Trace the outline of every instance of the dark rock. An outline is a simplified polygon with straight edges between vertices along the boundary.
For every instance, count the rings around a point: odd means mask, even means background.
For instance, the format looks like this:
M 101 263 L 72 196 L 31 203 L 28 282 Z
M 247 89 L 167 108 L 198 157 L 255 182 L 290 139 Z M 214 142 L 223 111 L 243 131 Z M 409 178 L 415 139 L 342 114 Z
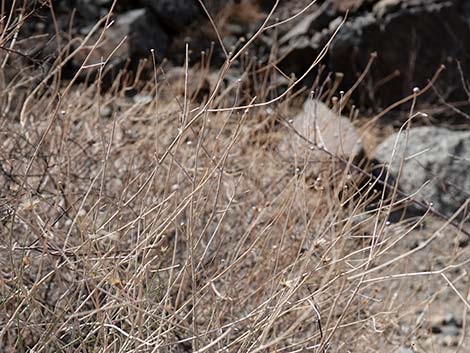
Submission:
M 376 5 L 373 12 L 360 16 L 345 24 L 331 46 L 328 56 L 328 63 L 332 69 L 345 73 L 345 86 L 351 86 L 356 79 L 356 75 L 364 69 L 372 52 L 378 52 L 378 57 L 369 76 L 372 82 L 377 82 L 398 70 L 400 74 L 372 92 L 364 92 L 368 95 L 373 94 L 381 106 L 388 105 L 401 98 L 410 94 L 411 89 L 416 86 L 423 87 L 443 63 L 449 68 L 440 78 L 438 87 L 444 87 L 447 94 L 462 88 L 457 86 L 459 74 L 454 63 L 449 62 L 448 58 L 461 59 L 465 73 L 470 73 L 470 41 L 462 39 L 470 37 L 470 26 L 466 23 L 468 19 L 462 13 L 457 1 L 422 0 L 420 1 L 404 1 L 386 8 L 379 6 L 383 1 Z
M 363 106 L 367 104 L 379 109 L 409 95 L 413 87 L 424 87 L 443 63 L 447 68 L 441 75 L 436 85 L 437 89 L 443 91 L 449 100 L 468 99 L 461 85 L 460 75 L 455 60 L 460 61 L 464 75 L 470 75 L 470 41 L 465 39 L 470 38 L 470 6 L 468 1 L 456 0 L 384 0 L 372 2 L 357 1 L 357 4 L 369 4 L 370 8 L 351 14 L 334 39 L 324 60 L 330 71 L 345 73 L 341 89 L 348 90 L 356 81 L 358 76 L 365 68 L 372 52 L 377 52 L 378 56 L 367 77 L 368 84 L 357 90 L 356 103 Z M 312 21 L 311 26 L 296 38 L 291 37 L 289 54 L 286 58 L 288 65 L 279 65 L 286 70 L 287 75 L 292 70 L 299 77 L 305 69 L 305 62 L 311 63 L 331 37 L 344 17 L 340 16 L 335 20 L 330 22 L 329 28 L 321 30 L 312 30 L 316 21 Z M 307 40 L 297 40 L 308 34 L 310 42 L 306 47 Z M 315 52 L 306 60 L 307 48 Z M 321 16 L 331 16 L 330 8 Z
M 109 60 L 109 64 L 118 66 L 130 58 L 132 62 L 136 62 L 142 58 L 150 57 L 152 48 L 160 59 L 165 55 L 170 40 L 159 25 L 152 13 L 147 9 L 137 9 L 118 15 L 114 23 L 106 31 L 103 40 L 93 52 L 88 64 L 94 64 L 107 59 L 113 53 Z M 81 62 L 88 53 L 84 51 L 77 58 Z M 99 33 L 97 33 L 94 40 L 98 39 Z M 127 37 L 126 41 L 122 42 L 125 37 Z
M 272 9 L 276 2 L 276 0 L 258 0 L 259 5 L 264 11 L 268 12 Z
M 128 28 L 129 38 L 129 54 L 131 58 L 138 58 L 149 57 L 151 49 L 154 49 L 157 57 L 163 57 L 166 53 L 169 43 L 169 38 L 153 15 L 147 10 L 140 9 L 142 10 L 134 10 L 120 16 L 124 30 Z
M 470 132 L 455 132 L 444 128 L 432 127 L 419 127 L 389 137 L 379 146 L 374 157 L 383 165 L 390 166 L 391 176 L 396 180 L 399 174 L 400 165 L 403 160 L 403 167 L 398 181 L 401 189 L 406 193 L 425 203 L 431 203 L 435 209 L 448 216 L 452 216 L 470 196 Z
M 330 7 L 327 1 L 319 7 L 314 7 L 311 11 L 307 13 L 297 22 L 292 22 L 280 38 L 280 56 L 284 59 L 278 64 L 282 71 L 288 74 L 295 73 L 298 78 L 308 69 L 326 42 L 330 32 L 328 28 L 330 23 L 337 17 L 337 12 Z
M 181 32 L 183 28 L 197 20 L 200 20 L 204 14 L 197 0 L 143 0 L 144 5 L 148 6 L 156 15 L 161 24 L 166 28 L 175 33 Z
M 94 21 L 98 20 L 100 16 L 104 15 L 106 10 L 103 6 L 107 5 L 105 2 L 92 0 L 78 0 L 76 4 L 77 11 L 81 16 L 89 21 Z

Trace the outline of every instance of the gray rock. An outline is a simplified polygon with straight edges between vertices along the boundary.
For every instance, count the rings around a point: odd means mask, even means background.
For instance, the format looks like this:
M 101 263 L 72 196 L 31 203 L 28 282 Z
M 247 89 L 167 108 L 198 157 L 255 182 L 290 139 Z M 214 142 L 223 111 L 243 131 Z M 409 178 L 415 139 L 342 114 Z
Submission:
M 296 38 L 307 35 L 311 35 L 327 26 L 328 22 L 325 23 L 325 20 L 328 21 L 328 2 L 326 2 L 318 8 L 313 12 L 306 15 L 301 21 L 296 24 L 285 33 L 279 41 L 281 45 L 288 43 L 291 39 Z
M 342 116 L 330 109 L 323 102 L 308 99 L 304 104 L 303 111 L 292 120 L 292 125 L 298 134 L 292 133 L 287 135 L 281 145 L 280 149 L 283 156 L 292 161 L 297 157 L 301 157 L 307 154 L 310 161 L 313 161 L 311 171 L 315 174 L 319 174 L 325 169 L 331 167 L 331 156 L 327 153 L 316 148 L 315 144 L 333 155 L 338 156 L 347 160 L 351 157 L 353 158 L 360 155 L 362 151 L 362 142 L 355 128 L 347 117 Z M 302 137 L 298 136 L 299 133 Z
M 413 350 L 409 348 L 405 347 L 401 347 L 394 352 L 396 353 L 413 353 Z
M 342 12 L 350 11 L 353 12 L 360 8 L 363 4 L 364 4 L 365 0 L 331 0 L 333 6 L 337 11 Z
M 402 2 L 402 0 L 380 0 L 379 2 L 375 4 L 373 9 L 375 14 L 380 18 L 384 17 L 386 14 L 398 10 Z
M 418 192 L 415 196 L 418 200 L 428 203 L 432 203 L 434 208 L 447 216 L 451 216 L 470 196 L 470 132 L 455 132 L 444 128 L 434 127 L 417 127 L 401 133 L 396 133 L 385 140 L 377 149 L 375 157 L 381 164 L 389 166 L 392 177 L 398 180 L 401 190 L 410 195 Z M 401 161 L 403 161 L 403 167 L 400 176 L 399 173 Z

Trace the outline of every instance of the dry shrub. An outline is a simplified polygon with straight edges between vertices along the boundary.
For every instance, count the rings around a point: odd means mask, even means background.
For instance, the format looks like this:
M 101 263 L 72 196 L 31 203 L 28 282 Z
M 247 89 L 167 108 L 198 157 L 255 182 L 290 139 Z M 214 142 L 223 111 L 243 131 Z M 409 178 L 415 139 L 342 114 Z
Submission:
M 377 180 L 361 181 L 347 168 L 333 179 L 346 188 L 341 192 L 330 182 L 308 180 L 309 154 L 306 150 L 298 160 L 285 161 L 276 150 L 292 105 L 290 94 L 271 104 L 254 106 L 246 86 L 259 95 L 257 102 L 266 102 L 268 80 L 249 81 L 260 71 L 248 62 L 239 73 L 240 81 L 221 80 L 228 71 L 222 67 L 218 83 L 198 102 L 189 100 L 190 96 L 166 80 L 163 68 L 155 67 L 156 80 L 131 80 L 123 73 L 109 91 L 101 92 L 99 80 L 90 85 L 72 85 L 68 82 L 55 82 L 60 73 L 59 64 L 37 86 L 15 85 L 33 76 L 27 69 L 23 75 L 8 76 L 11 65 L 3 66 L 0 99 L 4 108 L 1 120 L 1 175 L 0 340 L 3 351 L 68 352 L 220 352 L 300 352 L 391 351 L 401 346 L 431 344 L 425 319 L 434 312 L 440 295 L 455 299 L 468 285 L 465 263 L 469 252 L 451 240 L 449 223 L 434 225 L 429 217 L 392 224 L 386 220 L 392 207 L 383 197 L 372 207 L 368 199 L 373 192 L 381 194 L 383 188 Z M 126 97 L 130 88 L 137 90 L 138 96 Z M 442 275 L 455 284 L 455 291 L 443 280 Z M 467 312 L 468 302 L 457 301 Z M 7 36 L 2 45 L 12 43 Z

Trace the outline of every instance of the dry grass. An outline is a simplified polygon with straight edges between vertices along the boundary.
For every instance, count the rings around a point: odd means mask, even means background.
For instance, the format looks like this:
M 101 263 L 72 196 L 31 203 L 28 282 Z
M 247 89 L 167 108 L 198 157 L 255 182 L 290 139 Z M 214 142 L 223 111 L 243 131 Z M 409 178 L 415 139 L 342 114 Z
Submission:
M 413 345 L 415 351 L 429 351 L 437 345 L 426 321 L 439 311 L 459 313 L 466 323 L 468 303 L 468 249 L 461 244 L 462 234 L 445 222 L 438 222 L 428 216 L 393 224 L 386 221 L 392 206 L 383 197 L 371 208 L 368 194 L 382 193 L 380 183 L 364 181 L 344 167 L 330 171 L 336 177 L 314 180 L 309 179 L 309 151 L 301 151 L 289 161 L 277 154 L 277 143 L 283 134 L 290 133 L 285 123 L 292 114 L 294 90 L 269 105 L 264 102 L 281 88 L 268 86 L 277 79 L 275 70 L 261 70 L 247 59 L 238 71 L 224 65 L 209 94 L 201 98 L 197 91 L 181 90 L 181 83 L 166 81 L 163 67 L 155 67 L 155 80 L 131 80 L 127 74 L 120 77 L 109 91 L 101 93 L 99 81 L 87 86 L 60 82 L 60 60 L 42 77 L 23 63 L 22 71 L 12 75 L 19 58 L 2 49 L 0 145 L 1 174 L 0 295 L 0 350 L 7 352 L 387 352 Z M 3 28 L 2 47 L 11 45 L 16 24 Z M 182 82 L 192 81 L 191 71 L 183 69 Z M 132 99 L 125 96 L 131 87 L 140 93 Z M 470 343 L 462 334 L 460 344 Z

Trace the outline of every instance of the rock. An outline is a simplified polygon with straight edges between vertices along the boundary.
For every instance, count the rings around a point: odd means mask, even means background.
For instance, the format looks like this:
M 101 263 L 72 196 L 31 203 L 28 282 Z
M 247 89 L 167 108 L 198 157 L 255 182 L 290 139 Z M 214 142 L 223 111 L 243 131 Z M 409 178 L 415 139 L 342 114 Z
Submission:
M 327 1 L 323 5 L 313 8 L 311 13 L 306 13 L 299 22 L 292 22 L 286 27 L 287 31 L 280 36 L 280 55 L 283 59 L 279 63 L 281 70 L 288 74 L 295 73 L 298 78 L 307 70 L 326 43 L 331 34 L 328 28 L 330 23 L 337 17 L 337 13 L 331 7 Z
M 323 171 L 331 166 L 331 156 L 323 151 L 317 149 L 312 145 L 316 142 L 319 147 L 323 148 L 332 154 L 347 160 L 351 157 L 353 158 L 359 156 L 362 151 L 362 142 L 355 128 L 348 118 L 340 115 L 330 109 L 323 103 L 317 100 L 309 100 L 304 103 L 303 111 L 294 118 L 292 122 L 292 126 L 298 133 L 311 142 L 309 143 L 295 133 L 291 133 L 287 135 L 281 145 L 280 150 L 282 155 L 291 161 L 303 156 L 308 150 L 308 155 L 309 161 L 314 161 L 311 171 L 315 174 L 319 174 Z
M 394 11 L 397 11 L 400 7 L 402 0 L 382 0 L 375 4 L 373 11 L 377 14 L 378 18 L 382 18 L 388 13 L 390 13 Z
M 269 12 L 275 4 L 276 2 L 276 0 L 257 0 L 257 2 L 262 9 L 267 12 Z
M 440 76 L 438 87 L 445 87 L 447 93 L 450 89 L 462 91 L 462 87 L 457 87 L 459 74 L 456 65 L 449 62 L 447 58 L 460 59 L 465 73 L 470 73 L 470 66 L 465 58 L 470 54 L 470 41 L 460 40 L 470 36 L 470 27 L 458 1 L 427 0 L 394 2 L 389 0 L 378 2 L 373 11 L 357 17 L 346 23 L 335 38 L 328 54 L 328 64 L 333 70 L 345 73 L 345 86 L 349 87 L 356 79 L 359 72 L 364 69 L 372 52 L 378 52 L 378 57 L 368 77 L 375 83 L 398 70 L 400 74 L 376 90 L 375 97 L 381 106 L 386 106 L 409 94 L 412 87 L 424 87 L 442 63 L 447 66 L 447 71 Z
M 100 111 L 100 116 L 103 118 L 108 118 L 112 117 L 113 111 L 112 107 L 109 105 L 107 105 L 103 107 L 102 108 Z
M 149 104 L 153 101 L 154 97 L 149 95 L 145 95 L 137 94 L 132 97 L 132 101 L 136 104 L 141 105 L 145 105 Z
M 429 331 L 433 334 L 437 336 L 437 341 L 443 346 L 456 346 L 462 333 L 462 320 L 449 311 L 448 313 L 440 315 L 438 314 L 431 317 L 428 323 Z
M 100 4 L 97 3 L 99 2 L 87 0 L 78 0 L 76 4 L 76 6 L 79 16 L 80 14 L 83 18 L 92 19 L 96 21 L 102 13 Z
M 341 12 L 351 11 L 355 11 L 361 7 L 366 1 L 364 0 L 331 0 L 333 7 L 337 10 Z
M 363 106 L 370 105 L 378 109 L 387 106 L 408 95 L 414 86 L 424 87 L 443 63 L 447 68 L 440 76 L 436 86 L 447 94 L 446 99 L 456 101 L 467 98 L 460 82 L 460 73 L 454 60 L 459 60 L 465 77 L 470 76 L 470 41 L 461 39 L 470 37 L 470 27 L 468 19 L 470 15 L 470 5 L 468 1 L 458 0 L 392 0 L 370 1 L 351 0 L 347 1 L 335 1 L 336 5 L 325 10 L 320 19 L 331 18 L 330 25 L 320 29 L 314 27 L 318 21 L 311 21 L 308 28 L 299 27 L 287 35 L 290 46 L 286 52 L 284 60 L 279 64 L 286 74 L 293 72 L 299 77 L 328 42 L 345 16 L 340 13 L 346 6 L 361 7 L 358 11 L 351 13 L 335 37 L 323 62 L 331 72 L 344 72 L 344 78 L 340 89 L 347 90 L 355 83 L 359 74 L 364 70 L 372 53 L 377 52 L 378 56 L 368 74 L 367 80 L 371 84 L 381 82 L 373 89 L 360 88 L 355 93 L 356 104 Z M 298 41 L 307 34 L 308 40 Z M 308 49 L 312 52 L 306 60 Z
M 119 16 L 116 24 L 122 27 L 121 31 L 125 31 L 129 35 L 128 39 L 129 43 L 128 44 L 129 56 L 132 58 L 141 58 L 150 56 L 150 50 L 154 48 L 156 55 L 160 58 L 164 56 L 169 45 L 169 41 L 168 37 L 154 17 L 147 9 L 139 9 L 137 10 L 133 10 Z
M 70 7 L 74 7 L 77 9 L 78 15 L 87 20 L 91 24 L 98 20 L 101 17 L 106 15 L 111 7 L 113 2 L 112 0 L 66 0 L 58 6 L 69 7 L 62 10 L 70 11 Z M 123 5 L 121 0 L 115 7 L 115 10 Z M 133 7 L 136 8 L 136 6 Z
M 401 347 L 394 352 L 396 353 L 413 353 L 413 350 L 409 348 L 405 347 Z
M 88 64 L 95 64 L 105 60 L 113 53 L 110 59 L 110 65 L 119 66 L 129 58 L 135 63 L 140 59 L 150 57 L 151 53 L 151 49 L 155 49 L 155 54 L 158 58 L 162 58 L 166 53 L 169 43 L 168 37 L 164 32 L 151 12 L 147 9 L 142 8 L 126 12 L 118 15 L 114 23 L 106 30 L 104 38 L 100 44 L 93 52 Z M 89 52 L 84 50 L 78 58 L 80 64 Z M 100 33 L 97 33 L 92 44 L 98 39 Z M 127 38 L 121 45 L 121 43 L 126 36 Z
M 404 162 L 402 171 L 398 181 L 401 190 L 410 195 L 417 193 L 414 198 L 427 203 L 432 203 L 434 208 L 445 215 L 450 216 L 470 197 L 470 132 L 457 132 L 438 127 L 418 127 L 409 130 L 408 138 L 406 131 L 389 137 L 379 145 L 374 157 L 383 165 L 389 165 L 392 178 L 397 179 L 402 158 Z M 395 157 L 390 165 L 392 155 Z
M 152 10 L 156 15 L 161 24 L 173 32 L 179 32 L 189 24 L 203 17 L 204 13 L 200 7 L 197 0 L 143 0 L 143 4 Z
M 316 32 L 324 28 L 328 25 L 330 19 L 328 17 L 327 7 L 328 3 L 326 1 L 321 7 L 315 8 L 313 12 L 306 15 L 297 23 L 284 34 L 279 41 L 281 45 L 288 43 L 290 39 L 296 38 L 307 35 L 312 35 Z

